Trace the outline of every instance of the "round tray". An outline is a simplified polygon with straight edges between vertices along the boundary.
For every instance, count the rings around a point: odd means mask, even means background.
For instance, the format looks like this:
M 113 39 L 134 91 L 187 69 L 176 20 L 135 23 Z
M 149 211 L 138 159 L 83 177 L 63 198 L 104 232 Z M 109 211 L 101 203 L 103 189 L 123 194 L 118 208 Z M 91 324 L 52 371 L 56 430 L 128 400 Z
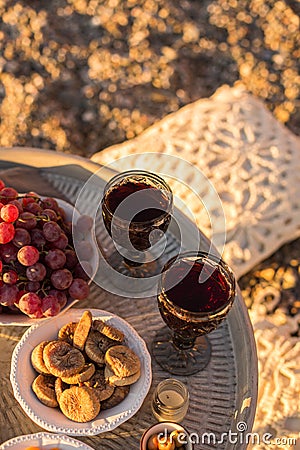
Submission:
M 221 326 L 209 335 L 212 348 L 212 357 L 207 367 L 197 374 L 189 377 L 178 377 L 185 382 L 190 393 L 190 405 L 187 415 L 182 424 L 201 441 L 205 433 L 212 433 L 216 445 L 205 443 L 198 448 L 239 449 L 246 449 L 247 445 L 242 436 L 242 428 L 251 431 L 255 414 L 257 395 L 257 359 L 255 343 L 252 328 L 246 307 L 239 291 L 234 306 Z M 0 167 L 6 168 L 21 164 L 29 164 L 38 168 L 43 177 L 70 202 L 74 204 L 87 180 L 99 171 L 99 180 L 90 184 L 86 192 L 86 202 L 92 201 L 98 193 L 99 185 L 103 188 L 113 172 L 85 159 L 49 151 L 26 149 L 0 149 Z M 120 295 L 113 294 L 92 283 L 90 297 L 74 306 L 81 308 L 95 308 L 110 311 L 123 318 L 132 325 L 150 348 L 155 333 L 163 325 L 154 296 L 143 298 L 124 297 Z M 143 433 L 155 420 L 151 412 L 150 399 L 156 385 L 162 380 L 170 376 L 153 361 L 153 378 L 152 385 L 143 405 L 133 417 L 111 432 L 92 437 L 83 437 L 82 440 L 93 447 L 117 450 L 124 448 L 138 448 L 140 439 Z M 21 433 L 19 423 L 22 423 L 22 432 L 31 433 L 39 430 L 11 397 L 11 391 L 0 400 L 0 422 L 5 423 L 0 432 L 0 442 Z M 6 394 L 9 384 L 9 359 L 14 343 L 20 339 L 21 331 L 15 327 L 8 327 L 0 337 L 0 346 L 4 349 L 1 353 L 0 368 L 4 374 L 0 381 L 0 391 Z M 185 250 L 193 250 L 200 231 L 180 211 L 175 210 L 176 220 L 180 222 L 181 230 L 185 237 Z M 166 250 L 166 259 L 178 253 L 180 245 L 177 227 L 172 222 L 168 234 L 168 244 Z M 201 234 L 201 250 L 207 250 L 211 243 Z M 227 437 L 229 432 L 238 434 L 238 443 L 232 443 Z M 100 234 L 97 239 L 105 240 Z

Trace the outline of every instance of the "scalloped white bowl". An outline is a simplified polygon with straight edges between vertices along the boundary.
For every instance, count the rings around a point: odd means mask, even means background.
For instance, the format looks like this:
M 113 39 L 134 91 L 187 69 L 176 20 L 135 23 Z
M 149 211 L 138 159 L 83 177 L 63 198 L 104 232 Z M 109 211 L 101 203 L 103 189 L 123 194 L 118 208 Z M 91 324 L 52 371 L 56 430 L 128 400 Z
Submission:
M 72 450 L 76 449 L 85 450 L 94 450 L 93 448 L 73 438 L 63 435 L 53 434 L 41 432 L 39 433 L 19 436 L 11 439 L 5 442 L 1 446 L 1 450 L 24 450 L 28 446 L 42 446 L 43 450 L 49 450 L 55 446 L 59 446 L 59 450 Z
M 43 321 L 49 320 L 49 318 L 44 318 L 36 319 L 28 317 L 26 314 L 20 313 L 12 313 L 0 313 L 0 325 L 11 326 L 27 326 L 39 323 Z M 55 198 L 59 205 L 59 206 L 63 208 L 66 214 L 66 217 L 68 221 L 76 222 L 80 215 L 79 211 L 75 209 L 73 205 L 61 199 Z M 92 245 L 93 251 L 90 258 L 90 262 L 92 269 L 92 274 L 90 278 L 90 282 L 92 281 L 93 277 L 96 272 L 98 268 L 99 260 L 98 248 L 93 235 L 91 233 L 88 240 Z M 73 300 L 69 300 L 64 307 L 57 316 L 61 315 L 79 301 L 75 299 Z M 45 198 L 44 196 L 40 196 L 41 198 Z
M 50 322 L 43 322 L 39 325 L 33 326 L 27 330 L 15 348 L 12 357 L 10 378 L 15 397 L 27 415 L 39 426 L 49 431 L 57 433 L 63 433 L 74 436 L 95 435 L 112 430 L 133 416 L 140 408 L 150 388 L 152 379 L 151 358 L 144 340 L 138 334 L 125 320 L 109 312 L 90 308 L 93 318 L 100 318 L 124 332 L 126 344 L 139 356 L 141 363 L 141 375 L 139 380 L 131 386 L 128 396 L 118 405 L 108 410 L 100 411 L 99 415 L 92 421 L 85 423 L 76 423 L 65 417 L 59 409 L 45 406 L 37 399 L 31 388 L 31 384 L 37 375 L 30 362 L 30 356 L 33 349 L 40 341 L 55 339 L 61 326 L 71 321 L 78 321 L 84 310 L 80 309 L 71 309 L 66 314 L 52 318 Z

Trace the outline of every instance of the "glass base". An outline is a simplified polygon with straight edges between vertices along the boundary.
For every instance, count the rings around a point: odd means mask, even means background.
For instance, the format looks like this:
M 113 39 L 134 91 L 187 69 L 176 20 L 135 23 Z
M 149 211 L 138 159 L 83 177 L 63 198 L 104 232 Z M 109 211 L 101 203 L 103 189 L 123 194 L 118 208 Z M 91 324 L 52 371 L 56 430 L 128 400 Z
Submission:
M 164 327 L 158 331 L 152 344 L 152 353 L 155 359 L 164 370 L 175 375 L 192 375 L 204 369 L 210 360 L 211 352 L 211 345 L 208 339 L 205 335 L 203 336 L 197 337 L 192 347 L 187 349 L 178 349 L 173 342 L 173 335 L 169 328 Z
M 115 270 L 125 276 L 135 278 L 149 278 L 160 273 L 161 269 L 161 266 L 157 260 L 147 262 L 143 263 L 136 262 L 132 262 L 126 259 L 119 253 L 115 250 L 107 259 L 108 264 Z

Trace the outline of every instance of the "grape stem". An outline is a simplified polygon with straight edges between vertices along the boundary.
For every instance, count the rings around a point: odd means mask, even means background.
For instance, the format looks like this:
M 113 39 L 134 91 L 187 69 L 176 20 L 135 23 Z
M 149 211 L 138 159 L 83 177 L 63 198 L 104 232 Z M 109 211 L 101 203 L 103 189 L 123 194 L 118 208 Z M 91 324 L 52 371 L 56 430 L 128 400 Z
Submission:
M 39 201 L 41 199 L 37 196 L 25 194 L 19 194 L 16 198 L 16 199 L 29 198 L 34 198 L 34 199 Z

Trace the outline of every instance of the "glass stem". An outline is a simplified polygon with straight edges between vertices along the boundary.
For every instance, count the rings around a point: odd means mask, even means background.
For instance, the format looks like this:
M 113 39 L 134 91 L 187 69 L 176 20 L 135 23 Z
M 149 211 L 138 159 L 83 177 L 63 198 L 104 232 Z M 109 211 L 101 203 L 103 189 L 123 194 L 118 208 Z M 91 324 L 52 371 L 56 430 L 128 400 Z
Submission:
M 189 337 L 189 338 L 181 336 L 180 334 L 174 333 L 173 336 L 172 340 L 175 347 L 179 350 L 186 350 L 190 349 L 194 346 L 195 340 L 196 338 Z

